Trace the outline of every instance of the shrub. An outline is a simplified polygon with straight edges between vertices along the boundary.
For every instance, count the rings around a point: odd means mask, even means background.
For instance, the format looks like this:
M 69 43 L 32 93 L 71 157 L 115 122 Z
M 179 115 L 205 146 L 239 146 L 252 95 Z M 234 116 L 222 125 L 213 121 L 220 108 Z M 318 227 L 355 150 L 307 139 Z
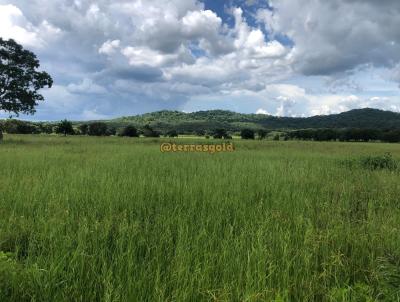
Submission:
M 386 153 L 383 155 L 373 156 L 369 156 L 361 158 L 360 161 L 361 166 L 366 169 L 375 170 L 383 169 L 392 170 L 396 170 L 398 166 L 398 162 L 394 159 L 390 153 Z
M 160 137 L 160 133 L 157 131 L 153 130 L 150 126 L 151 125 L 146 125 L 143 130 L 142 132 L 145 137 Z
M 13 134 L 34 134 L 39 132 L 39 129 L 34 125 L 28 122 L 26 122 L 18 120 L 13 120 L 9 119 L 11 120 L 6 120 L 3 126 L 6 133 Z
M 216 129 L 213 134 L 214 139 L 222 139 L 227 137 L 228 135 L 226 130 L 224 129 Z
M 171 130 L 167 132 L 166 135 L 167 136 L 171 138 L 178 137 L 178 134 L 176 130 Z
M 198 130 L 196 130 L 195 133 L 196 135 L 201 137 L 206 135 L 206 131 L 202 129 Z
M 88 133 L 88 128 L 90 127 L 86 124 L 82 124 L 78 126 L 78 128 L 80 132 L 80 134 L 85 135 L 89 134 Z
M 90 124 L 88 130 L 88 134 L 91 136 L 103 136 L 107 135 L 107 124 L 106 124 L 102 122 L 97 122 Z
M 107 127 L 106 134 L 104 135 L 109 136 L 115 136 L 117 132 L 116 128 L 114 127 Z
M 257 131 L 258 137 L 258 139 L 262 140 L 266 138 L 268 134 L 268 131 L 264 130 L 265 129 L 261 129 Z
M 65 119 L 58 124 L 56 128 L 56 133 L 58 134 L 62 134 L 65 136 L 69 135 L 73 135 L 74 134 L 74 130 L 71 122 Z
M 134 126 L 130 125 L 129 125 L 124 128 L 123 129 L 119 135 L 123 137 L 138 137 L 139 135 L 137 130 Z
M 251 139 L 255 139 L 255 134 L 253 130 L 251 129 L 243 129 L 240 134 L 241 138 L 247 140 Z

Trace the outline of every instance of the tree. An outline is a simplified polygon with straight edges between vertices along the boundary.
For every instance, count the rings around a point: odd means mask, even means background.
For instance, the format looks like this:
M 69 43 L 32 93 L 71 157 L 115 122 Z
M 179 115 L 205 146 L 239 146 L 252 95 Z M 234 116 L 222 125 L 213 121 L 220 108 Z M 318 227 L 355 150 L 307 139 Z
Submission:
M 258 138 L 261 140 L 265 139 L 267 137 L 268 133 L 269 132 L 263 129 L 259 129 L 261 130 L 258 130 L 257 135 L 258 133 Z
M 58 124 L 56 128 L 56 133 L 61 134 L 62 134 L 65 136 L 69 135 L 73 135 L 74 134 L 74 130 L 71 122 L 65 119 Z
M 167 132 L 166 135 L 167 136 L 171 138 L 179 137 L 178 136 L 178 134 L 176 130 L 171 130 Z
M 160 133 L 159 132 L 152 129 L 150 125 L 145 125 L 143 131 L 142 131 L 144 136 L 147 137 L 160 137 Z
M 23 121 L 11 119 L 7 119 L 9 120 L 6 120 L 3 126 L 5 132 L 9 134 L 34 134 L 39 132 L 39 130 L 36 126 L 31 123 Z
M 111 126 L 112 127 L 107 127 L 106 134 L 104 135 L 109 136 L 115 136 L 117 133 L 117 129 L 115 127 Z
M 253 139 L 254 141 L 255 137 L 255 134 L 253 130 L 251 129 L 243 129 L 241 132 L 241 138 L 246 140 Z
M 0 110 L 12 113 L 18 116 L 19 113 L 32 114 L 35 112 L 35 106 L 37 106 L 39 101 L 43 101 L 44 97 L 38 93 L 38 90 L 45 87 L 52 87 L 53 81 L 48 73 L 36 71 L 41 66 L 35 54 L 25 49 L 13 40 L 4 40 L 0 37 Z
M 86 124 L 82 124 L 78 126 L 78 128 L 80 132 L 80 134 L 85 135 L 89 134 L 88 133 L 88 128 L 90 127 Z
M 220 129 L 216 129 L 213 134 L 214 139 L 219 139 L 226 138 L 228 135 L 226 130 L 224 129 L 218 128 Z
M 107 124 L 100 122 L 90 123 L 88 130 L 88 134 L 91 136 L 103 136 L 107 135 Z
M 49 134 L 53 133 L 53 126 L 51 124 L 45 123 L 39 123 L 38 127 L 41 134 L 42 133 Z
M 206 135 L 206 131 L 202 129 L 198 129 L 200 130 L 196 130 L 195 133 L 196 135 L 201 137 Z
M 134 126 L 130 125 L 128 125 L 121 131 L 120 136 L 127 137 L 139 137 L 138 131 L 137 130 Z

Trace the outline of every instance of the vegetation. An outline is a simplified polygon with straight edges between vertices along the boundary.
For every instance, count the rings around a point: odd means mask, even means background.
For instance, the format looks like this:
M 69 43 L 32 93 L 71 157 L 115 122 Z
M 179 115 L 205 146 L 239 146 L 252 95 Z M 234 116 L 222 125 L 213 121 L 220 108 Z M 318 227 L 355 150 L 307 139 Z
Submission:
M 137 130 L 134 126 L 130 125 L 129 125 L 125 127 L 120 134 L 120 136 L 131 137 L 139 137 L 139 134 Z
M 252 129 L 255 131 L 262 129 L 298 129 L 337 128 L 380 129 L 382 130 L 393 129 L 400 129 L 400 113 L 367 108 L 365 109 L 358 109 L 343 113 L 324 116 L 316 116 L 307 118 L 277 117 L 260 114 L 242 114 L 229 111 L 217 110 L 186 113 L 175 111 L 162 111 L 130 117 L 125 117 L 109 121 L 109 123 L 120 124 L 132 123 L 138 126 L 149 124 L 159 130 L 174 129 L 180 133 L 195 133 L 200 129 L 210 132 L 216 129 L 221 128 L 231 132 L 239 132 L 244 129 Z
M 366 142 L 371 141 L 396 142 L 400 142 L 400 130 L 391 130 L 385 131 L 374 129 L 308 129 L 304 130 L 291 131 L 287 133 L 288 137 L 294 139 L 308 140 L 323 141 L 362 141 Z
M 160 137 L 160 133 L 152 128 L 150 125 L 145 125 L 145 126 L 142 131 L 143 136 L 146 137 L 151 137 L 155 138 Z
M 71 122 L 65 119 L 58 124 L 56 128 L 56 133 L 61 134 L 65 135 L 64 136 L 76 134 L 74 130 Z
M 166 135 L 168 137 L 174 138 L 179 136 L 178 135 L 178 134 L 176 130 L 171 130 L 167 132 Z
M 244 129 L 242 130 L 240 135 L 242 139 L 255 139 L 255 132 L 251 129 Z
M 106 123 L 100 122 L 97 122 L 89 124 L 88 129 L 88 134 L 92 136 L 106 136 L 107 134 L 107 129 L 108 127 Z
M 389 152 L 393 161 L 400 162 L 400 148 L 398 144 L 321 142 L 235 141 L 236 152 L 211 155 L 200 153 L 160 153 L 160 140 L 83 137 L 8 135 L 0 146 L 0 185 L 0 301 L 301 301 L 399 301 L 400 245 L 398 227 L 400 220 L 398 169 L 372 169 L 356 166 L 350 169 L 340 163 L 345 159 L 373 157 Z
M 33 114 L 39 101 L 44 101 L 44 97 L 37 92 L 42 88 L 52 86 L 53 81 L 48 73 L 36 71 L 41 66 L 35 54 L 25 49 L 13 40 L 4 40 L 0 37 L 0 111 L 10 112 L 17 115 L 20 113 Z
M 263 129 L 261 129 L 257 131 L 258 139 L 262 140 L 265 139 L 266 139 L 266 136 L 267 138 L 269 132 Z
M 242 131 L 256 133 L 258 139 L 280 139 L 287 140 L 291 139 L 300 140 L 331 141 L 367 141 L 400 142 L 400 114 L 370 109 L 362 110 L 355 110 L 339 115 L 335 115 L 302 119 L 285 118 L 285 123 L 276 128 L 268 127 L 275 123 L 265 124 L 262 119 L 274 120 L 281 119 L 268 116 L 234 114 L 226 111 L 211 111 L 194 113 L 190 114 L 198 118 L 209 118 L 209 120 L 187 120 L 187 114 L 183 113 L 172 115 L 175 119 L 180 117 L 181 121 L 170 120 L 171 116 L 170 112 L 155 113 L 143 115 L 132 122 L 128 120 L 117 121 L 87 122 L 83 123 L 77 122 L 73 123 L 75 134 L 98 136 L 107 136 L 121 134 L 127 126 L 136 128 L 138 135 L 149 137 L 159 137 L 161 133 L 174 138 L 178 134 L 212 137 L 219 139 L 223 138 L 228 139 L 234 136 L 240 136 Z M 57 129 L 56 124 L 48 123 L 39 123 L 7 119 L 0 122 L 0 126 L 6 133 L 15 134 L 26 134 L 51 133 Z M 382 118 L 381 126 L 372 129 L 368 122 Z M 319 120 L 319 123 L 310 123 L 315 126 L 303 129 L 299 127 L 315 119 Z M 317 125 L 329 125 L 333 119 L 334 126 L 327 128 L 318 128 Z M 352 127 L 346 128 L 349 124 L 362 126 L 357 128 Z M 160 116 L 158 121 L 148 118 Z M 391 123 L 392 127 L 382 127 Z M 140 124 L 145 121 L 150 123 Z M 357 123 L 353 119 L 359 119 Z M 242 121 L 238 118 L 242 116 Z

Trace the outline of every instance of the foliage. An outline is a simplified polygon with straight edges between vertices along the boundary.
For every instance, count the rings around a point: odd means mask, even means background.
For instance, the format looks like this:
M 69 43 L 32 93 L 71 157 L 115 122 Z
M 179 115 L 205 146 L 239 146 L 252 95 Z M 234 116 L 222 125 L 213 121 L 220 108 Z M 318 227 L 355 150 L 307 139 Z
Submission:
M 88 135 L 93 136 L 106 136 L 108 127 L 106 123 L 102 122 L 95 122 L 90 124 L 89 123 L 88 131 Z
M 316 116 L 304 118 L 282 117 L 277 117 L 259 114 L 242 114 L 229 111 L 216 110 L 187 113 L 176 111 L 162 111 L 129 117 L 125 117 L 110 121 L 112 123 L 133 123 L 140 126 L 147 124 L 156 125 L 158 130 L 174 129 L 181 133 L 195 132 L 201 129 L 207 131 L 211 131 L 215 129 L 220 128 L 235 132 L 247 128 L 255 130 L 264 129 L 307 129 L 328 128 L 335 129 L 339 128 L 378 129 L 384 130 L 393 129 L 400 129 L 400 113 L 367 108 L 348 111 L 343 113 L 323 116 Z
M 4 40 L 0 37 L 0 110 L 16 114 L 22 113 L 31 114 L 35 113 L 35 107 L 39 102 L 44 100 L 43 96 L 37 91 L 45 87 L 51 87 L 53 83 L 52 79 L 48 73 L 36 71 L 40 66 L 39 61 L 35 54 L 25 49 L 13 40 Z
M 160 133 L 152 128 L 149 124 L 145 125 L 142 131 L 143 136 L 146 137 L 151 137 L 153 138 L 160 137 Z
M 167 132 L 166 135 L 168 137 L 175 138 L 173 137 L 178 137 L 178 134 L 176 130 L 171 130 Z
M 361 141 L 366 142 L 371 141 L 375 141 L 379 140 L 385 142 L 400 142 L 400 130 L 389 130 L 389 131 L 374 129 L 355 129 L 352 128 L 348 129 L 308 129 L 291 131 L 287 133 L 287 136 L 292 139 L 310 140 L 319 141 Z
M 88 124 L 82 124 L 78 126 L 78 128 L 80 132 L 81 135 L 86 135 L 88 134 L 89 126 Z
M 131 137 L 139 137 L 138 131 L 137 130 L 133 125 L 129 125 L 125 127 L 121 130 L 120 136 Z
M 392 153 L 388 152 L 382 155 L 364 155 L 359 157 L 342 160 L 341 163 L 348 168 L 361 168 L 372 171 L 379 170 L 385 170 L 394 171 L 399 168 L 399 164 L 397 160 L 393 158 Z
M 263 129 L 261 129 L 257 131 L 258 139 L 262 140 L 266 138 L 269 132 Z
M 240 135 L 242 139 L 248 140 L 250 139 L 254 140 L 255 138 L 255 132 L 251 129 L 244 129 L 242 130 Z
M 395 170 L 399 167 L 397 162 L 390 153 L 385 153 L 384 155 L 370 156 L 363 157 L 360 159 L 360 163 L 362 167 L 367 169 L 374 170 L 386 169 L 389 170 Z
M 7 119 L 2 123 L 2 127 L 6 133 L 11 134 L 33 134 L 38 133 L 38 128 L 35 124 L 23 121 L 12 119 Z
M 75 133 L 71 122 L 65 119 L 58 124 L 56 128 L 56 133 L 59 134 L 63 134 L 64 136 L 76 134 Z
M 221 128 L 218 128 L 213 131 L 213 138 L 216 139 L 226 139 L 229 135 L 226 130 Z

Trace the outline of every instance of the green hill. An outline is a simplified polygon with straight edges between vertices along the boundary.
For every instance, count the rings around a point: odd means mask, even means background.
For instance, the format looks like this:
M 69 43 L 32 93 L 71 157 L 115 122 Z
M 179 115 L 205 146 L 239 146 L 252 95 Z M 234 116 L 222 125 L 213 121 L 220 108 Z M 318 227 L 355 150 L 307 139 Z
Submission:
M 186 113 L 178 111 L 161 111 L 134 116 L 118 118 L 107 122 L 117 125 L 122 125 L 131 123 L 140 126 L 149 124 L 156 128 L 162 130 L 174 128 L 180 131 L 194 131 L 198 129 L 211 130 L 218 128 L 224 128 L 228 130 L 235 131 L 245 128 L 290 129 L 321 128 L 361 128 L 384 129 L 400 129 L 400 113 L 368 108 L 363 109 L 358 109 L 338 114 L 308 117 L 309 118 L 287 117 L 277 117 L 268 115 L 256 114 L 242 114 L 229 111 L 220 110 L 202 111 L 190 113 Z

